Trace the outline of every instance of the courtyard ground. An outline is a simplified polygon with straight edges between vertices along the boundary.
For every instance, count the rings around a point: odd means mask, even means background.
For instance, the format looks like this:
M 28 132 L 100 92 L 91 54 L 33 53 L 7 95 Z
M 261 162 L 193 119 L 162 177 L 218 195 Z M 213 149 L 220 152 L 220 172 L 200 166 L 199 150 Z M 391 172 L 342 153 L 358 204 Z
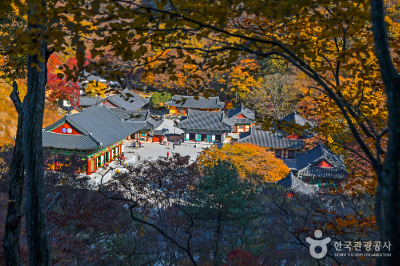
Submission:
M 180 145 L 175 145 L 175 149 L 173 149 L 173 142 L 167 142 L 166 146 L 158 143 L 146 143 L 142 144 L 142 148 L 133 148 L 129 142 L 124 142 L 125 148 L 125 155 L 126 161 L 130 161 L 133 156 L 136 162 L 140 155 L 140 160 L 155 160 L 161 157 L 166 157 L 168 151 L 172 156 L 172 153 L 179 153 L 184 156 L 189 155 L 190 157 L 190 162 L 194 162 L 197 158 L 200 153 L 206 148 L 212 146 L 209 144 L 195 144 L 183 143 L 179 146 Z
M 183 143 L 179 146 L 177 144 L 173 150 L 173 143 L 169 142 L 165 145 L 158 143 L 146 143 L 142 144 L 142 148 L 133 148 L 131 141 L 124 141 L 124 147 L 125 163 L 131 164 L 135 164 L 139 163 L 144 160 L 155 160 L 161 157 L 166 157 L 169 151 L 170 156 L 174 153 L 179 153 L 184 156 L 189 155 L 190 157 L 190 163 L 194 162 L 202 151 L 212 145 L 208 144 Z M 94 186 L 106 183 L 114 176 L 117 171 L 125 171 L 124 166 L 120 165 L 118 161 L 112 161 L 106 169 L 100 169 L 94 173 L 91 174 L 89 183 Z

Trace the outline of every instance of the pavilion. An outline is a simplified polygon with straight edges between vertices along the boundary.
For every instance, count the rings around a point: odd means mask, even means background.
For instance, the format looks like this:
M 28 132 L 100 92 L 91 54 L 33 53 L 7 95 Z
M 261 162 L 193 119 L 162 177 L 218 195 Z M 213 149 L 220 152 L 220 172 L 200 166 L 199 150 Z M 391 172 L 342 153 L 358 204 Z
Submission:
M 178 123 L 178 127 L 184 131 L 184 141 L 195 142 L 220 143 L 224 142 L 226 133 L 231 131 L 232 128 L 224 122 L 225 120 L 225 115 L 223 111 L 207 112 L 189 109 L 188 111 L 187 118 L 179 122 Z
M 132 123 L 124 121 L 107 107 L 101 104 L 87 109 L 79 113 L 64 116 L 64 117 L 51 125 L 43 129 L 43 135 L 42 139 L 43 147 L 47 149 L 51 155 L 48 162 L 55 164 L 56 170 L 58 163 L 63 158 L 67 158 L 74 155 L 85 161 L 85 166 L 82 170 L 89 174 L 95 171 L 105 163 L 107 163 L 123 155 L 124 151 L 123 140 L 127 137 L 143 128 L 147 124 L 144 122 Z
M 175 114 L 186 115 L 190 109 L 194 110 L 205 111 L 220 111 L 224 107 L 225 103 L 220 101 L 218 96 L 214 97 L 209 97 L 207 98 L 199 96 L 191 96 L 173 95 L 171 100 L 163 104 L 169 108 L 169 114 Z

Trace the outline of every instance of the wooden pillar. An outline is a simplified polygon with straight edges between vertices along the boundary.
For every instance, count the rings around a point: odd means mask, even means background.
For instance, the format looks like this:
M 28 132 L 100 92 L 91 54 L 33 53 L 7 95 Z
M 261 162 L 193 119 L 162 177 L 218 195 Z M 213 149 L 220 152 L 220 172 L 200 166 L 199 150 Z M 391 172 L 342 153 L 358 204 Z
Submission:
M 89 158 L 87 158 L 87 172 L 86 170 L 87 175 L 90 175 L 91 173 L 91 159 Z
M 286 148 L 284 148 L 283 152 L 284 156 L 283 154 L 283 159 L 286 159 Z
M 97 168 L 97 157 L 94 156 L 93 158 L 94 162 L 94 167 L 93 172 L 96 172 Z

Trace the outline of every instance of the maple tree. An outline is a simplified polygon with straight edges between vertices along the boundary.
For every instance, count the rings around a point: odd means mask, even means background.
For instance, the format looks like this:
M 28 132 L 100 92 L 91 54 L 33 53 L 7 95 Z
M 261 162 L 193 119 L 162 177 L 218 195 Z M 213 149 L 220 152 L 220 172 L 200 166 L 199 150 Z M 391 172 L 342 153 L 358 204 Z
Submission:
M 245 98 L 247 93 L 254 88 L 259 86 L 263 79 L 253 75 L 260 67 L 256 60 L 245 58 L 239 61 L 230 69 L 226 69 L 213 65 L 208 65 L 208 59 L 206 54 L 195 49 L 213 49 L 220 46 L 204 38 L 199 39 L 192 36 L 187 40 L 182 40 L 186 45 L 187 50 L 170 49 L 165 51 L 160 51 L 155 46 L 154 51 L 148 53 L 150 63 L 145 65 L 141 79 L 145 84 L 160 88 L 164 88 L 173 92 L 182 92 L 189 93 L 198 92 L 206 94 L 217 94 L 226 98 L 235 99 L 236 103 Z M 217 56 L 222 59 L 225 55 L 222 53 Z M 189 51 L 190 47 L 196 51 Z M 207 65 L 205 68 L 201 66 Z
M 289 169 L 283 161 L 276 158 L 273 154 L 262 147 L 248 143 L 233 143 L 219 148 L 215 145 L 210 148 L 206 149 L 201 153 L 196 161 L 199 164 L 208 167 L 212 166 L 219 160 L 228 161 L 234 164 L 238 170 L 241 177 L 244 178 L 254 178 L 255 181 L 260 178 L 262 182 L 274 182 L 279 180 L 286 176 L 289 172 Z
M 190 54 L 186 52 L 181 52 L 188 55 L 187 59 L 180 58 L 176 49 L 172 49 L 164 52 L 156 52 L 150 53 L 149 58 L 150 63 L 145 66 L 141 79 L 145 84 L 166 89 L 170 91 L 180 92 L 186 94 L 190 92 L 198 90 L 198 88 L 205 88 L 204 93 L 213 93 L 222 76 L 226 73 L 209 68 L 205 69 L 200 68 L 197 64 L 204 60 L 200 54 Z M 204 44 L 193 43 L 193 47 L 204 46 Z M 173 69 L 174 75 L 169 72 Z M 160 69 L 165 69 L 165 71 L 160 71 Z
M 235 102 L 238 103 L 238 98 L 243 99 L 249 94 L 251 90 L 260 86 L 263 81 L 263 78 L 255 78 L 251 73 L 259 69 L 260 66 L 257 64 L 256 60 L 246 59 L 241 60 L 237 66 L 233 66 L 232 71 L 228 75 L 229 84 L 228 85 L 228 89 L 233 93 L 235 98 Z
M 47 83 L 49 87 L 49 95 L 47 98 L 50 102 L 58 103 L 58 100 L 64 100 L 62 99 L 68 100 L 73 107 L 78 107 L 79 105 L 80 92 L 80 88 L 78 84 L 76 83 L 67 82 L 63 79 L 59 79 L 56 74 L 49 73 L 48 76 Z

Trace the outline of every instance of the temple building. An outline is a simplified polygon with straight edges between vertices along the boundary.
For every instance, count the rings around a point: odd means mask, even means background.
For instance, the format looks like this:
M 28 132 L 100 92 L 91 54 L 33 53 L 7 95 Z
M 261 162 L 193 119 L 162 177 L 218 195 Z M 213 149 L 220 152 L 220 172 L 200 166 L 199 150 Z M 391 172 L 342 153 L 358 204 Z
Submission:
M 286 116 L 281 119 L 280 118 L 280 122 L 285 122 L 289 124 L 294 124 L 304 128 L 304 130 L 299 130 L 297 131 L 299 132 L 288 135 L 286 134 L 285 138 L 298 139 L 303 139 L 312 137 L 314 134 L 310 131 L 315 127 L 315 123 L 306 119 L 298 114 L 295 110 L 293 112 Z
M 110 108 L 119 108 L 124 110 L 137 111 L 147 107 L 150 100 L 142 98 L 128 89 L 126 89 L 117 94 L 112 95 L 104 99 L 103 102 L 104 105 Z
M 184 115 L 188 114 L 188 110 L 191 109 L 203 111 L 220 111 L 224 107 L 225 103 L 220 101 L 218 96 L 216 97 L 208 97 L 208 98 L 197 96 L 189 96 L 173 95 L 170 101 L 169 101 L 164 104 L 169 110 L 169 114 L 177 114 Z
M 110 108 L 110 110 L 120 117 L 124 122 L 135 123 L 141 123 L 146 125 L 140 129 L 141 130 L 132 133 L 127 139 L 135 140 L 143 142 L 162 142 L 163 138 L 165 132 L 159 130 L 155 130 L 165 121 L 161 119 L 158 120 L 151 118 L 149 110 L 134 111 L 119 109 L 121 108 Z
M 81 96 L 80 99 L 79 105 L 79 109 L 82 110 L 86 108 L 88 108 L 98 104 L 103 100 L 101 97 L 97 96 L 94 97 L 90 96 Z
M 255 112 L 241 104 L 240 106 L 228 111 L 228 117 L 225 122 L 231 126 L 232 126 L 232 130 L 231 133 L 240 133 L 249 132 L 252 124 L 253 126 L 254 124 L 255 116 Z
M 225 115 L 223 111 L 207 112 L 189 109 L 188 111 L 187 118 L 177 123 L 179 128 L 184 131 L 184 141 L 196 142 L 219 143 L 224 142 L 226 133 L 231 131 L 232 128 L 224 122 L 225 120 Z
M 303 153 L 298 153 L 295 155 L 296 163 L 296 170 L 293 171 L 295 175 L 308 184 L 313 184 L 318 185 L 319 188 L 338 188 L 343 180 L 348 177 L 348 172 L 345 165 L 343 157 L 334 153 L 321 143 L 314 148 Z
M 135 123 L 125 122 L 117 115 L 104 105 L 101 104 L 87 109 L 79 113 L 65 116 L 53 124 L 43 129 L 43 136 L 42 141 L 43 147 L 47 149 L 51 155 L 48 159 L 48 163 L 55 163 L 57 171 L 57 165 L 61 158 L 67 158 L 74 155 L 85 161 L 85 167 L 81 171 L 90 174 L 95 171 L 104 164 L 109 162 L 123 155 L 124 151 L 123 140 L 146 126 L 146 123 L 142 122 Z
M 291 171 L 286 177 L 276 182 L 278 184 L 286 188 L 287 190 L 287 194 L 285 194 L 289 197 L 293 197 L 293 192 L 305 195 L 312 196 L 320 192 L 318 185 L 310 184 L 307 183 L 303 181 L 294 175 Z
M 299 139 L 293 139 L 285 138 L 284 134 L 278 131 L 274 133 L 269 131 L 264 131 L 259 127 L 252 126 L 250 130 L 249 135 L 245 137 L 238 140 L 239 143 L 250 143 L 261 147 L 265 147 L 269 151 L 273 152 L 276 158 L 280 158 L 284 160 L 293 159 L 292 165 L 294 163 L 295 153 L 300 151 L 304 144 L 304 141 Z M 289 169 L 294 167 L 289 165 Z

